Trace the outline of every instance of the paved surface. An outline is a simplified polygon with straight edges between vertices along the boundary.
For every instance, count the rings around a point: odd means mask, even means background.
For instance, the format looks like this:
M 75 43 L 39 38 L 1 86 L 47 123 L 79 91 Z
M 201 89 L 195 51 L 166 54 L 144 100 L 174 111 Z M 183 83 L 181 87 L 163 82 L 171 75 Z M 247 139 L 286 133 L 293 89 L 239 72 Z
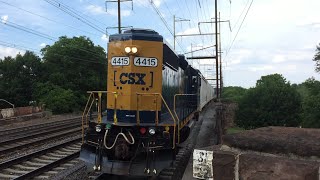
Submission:
M 215 118 L 215 108 L 214 103 L 210 103 L 206 108 L 205 112 L 200 115 L 201 120 L 203 121 L 202 124 L 196 143 L 195 148 L 196 149 L 204 148 L 210 146 L 215 145 L 217 141 L 216 136 L 214 131 L 216 123 Z M 195 180 L 195 178 L 193 178 L 193 159 L 192 154 L 189 160 L 189 161 L 182 179 L 185 180 Z

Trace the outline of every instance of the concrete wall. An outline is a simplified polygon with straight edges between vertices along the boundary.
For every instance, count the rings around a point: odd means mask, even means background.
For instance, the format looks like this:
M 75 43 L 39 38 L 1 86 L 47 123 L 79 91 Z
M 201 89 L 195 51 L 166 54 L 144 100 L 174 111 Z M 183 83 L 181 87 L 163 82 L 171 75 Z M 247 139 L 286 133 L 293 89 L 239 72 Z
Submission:
M 38 107 L 28 106 L 26 107 L 19 107 L 12 109 L 14 108 L 1 109 L 1 114 L 0 118 L 8 118 L 18 116 L 28 115 L 34 113 L 42 112 L 42 109 Z
M 5 109 L 1 109 L 1 114 L 2 118 L 9 118 L 14 116 L 14 112 L 13 108 L 9 108 Z

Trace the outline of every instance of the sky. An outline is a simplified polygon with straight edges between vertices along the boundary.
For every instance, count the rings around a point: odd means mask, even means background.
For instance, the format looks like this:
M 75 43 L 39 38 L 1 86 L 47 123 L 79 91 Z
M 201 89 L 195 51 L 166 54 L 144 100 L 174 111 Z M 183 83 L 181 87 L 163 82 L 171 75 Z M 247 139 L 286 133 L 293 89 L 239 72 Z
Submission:
M 320 74 L 314 71 L 315 64 L 312 60 L 315 53 L 316 46 L 320 44 L 320 12 L 319 14 L 320 0 L 309 0 L 304 2 L 296 0 L 218 0 L 218 7 L 222 21 L 230 21 L 221 23 L 221 43 L 224 86 L 242 86 L 247 88 L 255 86 L 256 81 L 262 76 L 275 73 L 281 74 L 292 83 L 300 83 L 311 77 L 320 80 Z M 87 36 L 97 45 L 107 48 L 108 35 L 117 33 L 117 29 L 111 28 L 117 26 L 117 3 L 100 0 L 72 0 L 68 1 L 56 0 L 0 0 L 0 58 L 7 56 L 14 56 L 18 53 L 22 54 L 27 50 L 31 50 L 40 55 L 40 49 L 47 45 L 51 45 L 59 36 Z M 160 33 L 173 48 L 173 16 L 176 16 L 176 35 L 204 33 L 214 33 L 214 23 L 201 23 L 213 21 L 214 15 L 214 0 L 135 0 L 131 2 L 121 2 L 121 18 L 123 27 L 128 27 L 152 29 Z M 215 45 L 214 36 L 176 37 L 176 51 L 187 56 L 201 56 L 214 55 L 214 47 L 192 53 L 191 51 Z M 210 60 L 195 60 L 188 63 L 199 69 L 206 78 L 213 78 L 215 73 L 214 59 Z M 76 18 L 69 12 L 74 12 L 82 17 Z M 27 32 L 36 32 L 37 36 Z

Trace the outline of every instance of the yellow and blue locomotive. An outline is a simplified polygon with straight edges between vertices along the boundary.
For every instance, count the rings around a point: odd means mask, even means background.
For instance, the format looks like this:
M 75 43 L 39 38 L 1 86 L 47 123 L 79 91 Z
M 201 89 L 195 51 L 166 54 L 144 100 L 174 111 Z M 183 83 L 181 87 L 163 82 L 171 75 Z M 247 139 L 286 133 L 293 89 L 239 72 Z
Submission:
M 192 119 L 197 119 L 199 112 L 213 97 L 213 88 L 205 80 L 199 71 L 190 66 L 183 55 L 178 55 L 164 42 L 163 37 L 153 30 L 139 29 L 133 29 L 109 36 L 108 51 L 108 68 L 107 91 L 91 91 L 83 118 L 83 144 L 81 149 L 80 158 L 86 162 L 88 169 L 95 170 L 110 174 L 140 176 L 156 176 L 165 168 L 170 167 L 178 150 L 177 146 L 188 138 Z M 94 119 L 88 117 L 92 108 L 97 107 L 98 117 Z M 106 101 L 101 100 L 105 97 Z

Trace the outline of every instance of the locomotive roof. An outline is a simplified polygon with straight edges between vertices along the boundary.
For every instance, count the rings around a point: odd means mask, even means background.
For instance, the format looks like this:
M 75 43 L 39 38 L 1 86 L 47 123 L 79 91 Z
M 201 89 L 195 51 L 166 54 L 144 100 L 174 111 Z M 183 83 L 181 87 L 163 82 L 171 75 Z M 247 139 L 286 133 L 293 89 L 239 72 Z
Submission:
M 116 34 L 110 35 L 109 40 L 109 42 L 115 41 L 119 41 L 136 40 L 140 40 L 153 41 L 157 41 L 161 42 L 163 41 L 163 37 L 156 32 L 156 31 L 148 29 L 141 29 L 135 28 L 137 29 L 131 29 L 127 30 L 120 34 Z

